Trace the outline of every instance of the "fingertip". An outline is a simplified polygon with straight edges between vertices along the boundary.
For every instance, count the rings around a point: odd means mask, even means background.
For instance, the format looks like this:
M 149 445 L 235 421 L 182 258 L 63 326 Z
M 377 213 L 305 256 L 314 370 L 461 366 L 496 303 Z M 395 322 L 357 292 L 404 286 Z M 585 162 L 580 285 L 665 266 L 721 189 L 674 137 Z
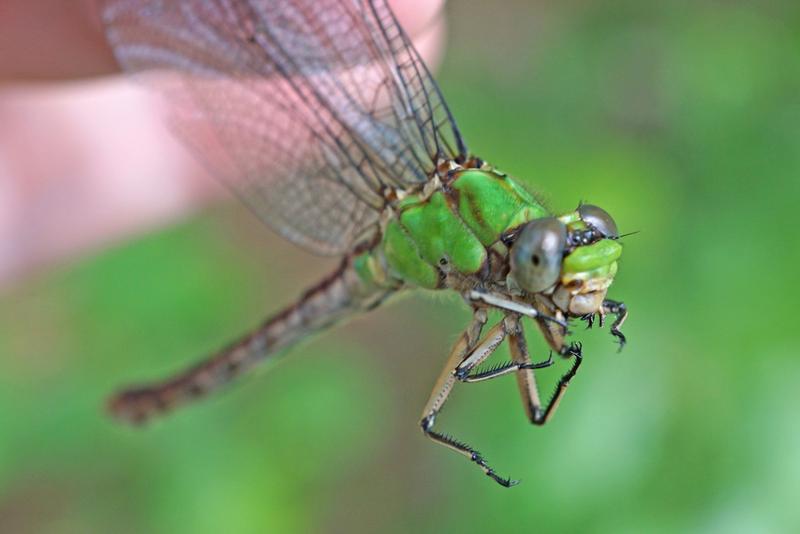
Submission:
M 64 2 L 60 0 L 5 0 L 0 18 L 0 80 L 19 81 L 61 80 L 88 77 L 118 72 L 119 68 L 104 35 L 100 14 L 100 0 L 82 0 L 75 2 Z
M 443 15 L 444 0 L 389 0 L 389 4 L 397 17 L 398 20 L 408 34 L 416 40 L 417 37 L 430 31 L 431 27 L 440 25 Z
M 393 10 L 400 24 L 412 39 L 415 46 L 430 67 L 435 69 L 440 62 L 446 30 L 444 11 L 445 0 L 389 0 L 390 6 Z

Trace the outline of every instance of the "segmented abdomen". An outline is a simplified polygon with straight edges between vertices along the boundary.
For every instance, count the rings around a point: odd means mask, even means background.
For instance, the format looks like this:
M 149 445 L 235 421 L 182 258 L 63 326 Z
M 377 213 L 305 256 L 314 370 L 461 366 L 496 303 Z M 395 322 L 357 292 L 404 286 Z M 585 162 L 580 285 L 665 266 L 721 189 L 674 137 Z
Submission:
M 140 423 L 159 413 L 168 411 L 220 387 L 264 359 L 295 343 L 309 334 L 330 326 L 354 313 L 372 308 L 384 300 L 395 289 L 367 283 L 358 274 L 352 257 L 347 257 L 334 273 L 304 293 L 298 301 L 270 318 L 258 329 L 236 341 L 207 359 L 166 381 L 128 389 L 115 396 L 108 407 L 115 416 L 136 423 Z

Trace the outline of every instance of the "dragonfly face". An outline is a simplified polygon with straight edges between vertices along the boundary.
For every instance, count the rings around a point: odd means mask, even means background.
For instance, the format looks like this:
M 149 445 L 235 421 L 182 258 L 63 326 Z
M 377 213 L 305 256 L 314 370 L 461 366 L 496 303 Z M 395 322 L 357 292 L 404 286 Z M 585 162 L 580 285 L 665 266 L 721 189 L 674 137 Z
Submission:
M 571 250 L 567 250 L 562 263 L 560 282 L 553 295 L 553 302 L 564 312 L 574 316 L 583 316 L 602 312 L 602 305 L 608 288 L 612 282 L 617 270 L 617 261 L 621 254 L 622 248 L 619 242 L 616 225 L 611 217 L 600 208 L 590 205 L 581 205 L 577 211 L 579 220 L 566 224 L 569 234 L 567 242 L 574 244 Z
M 587 204 L 581 206 L 575 211 L 559 217 L 547 217 L 533 220 L 525 224 L 511 248 L 509 259 L 510 263 L 509 287 L 515 285 L 525 292 L 538 294 L 538 303 L 546 304 L 543 311 L 554 314 L 557 318 L 574 317 L 591 318 L 596 314 L 605 315 L 604 303 L 607 291 L 617 271 L 617 261 L 621 254 L 622 247 L 618 241 L 617 227 L 610 215 L 599 207 Z M 564 336 L 551 331 L 545 334 L 554 349 L 561 350 Z

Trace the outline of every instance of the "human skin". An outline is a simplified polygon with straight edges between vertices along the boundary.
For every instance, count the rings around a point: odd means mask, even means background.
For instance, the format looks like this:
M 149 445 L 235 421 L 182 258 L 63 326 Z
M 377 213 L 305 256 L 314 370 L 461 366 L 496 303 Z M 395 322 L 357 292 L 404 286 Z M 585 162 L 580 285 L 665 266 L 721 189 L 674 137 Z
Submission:
M 209 200 L 225 193 L 166 132 L 153 101 L 124 81 L 102 31 L 99 0 L 6 0 L 0 4 L 0 288 L 40 270 L 185 216 Z M 444 26 L 441 0 L 389 0 L 399 19 L 429 63 L 435 64 L 441 48 Z

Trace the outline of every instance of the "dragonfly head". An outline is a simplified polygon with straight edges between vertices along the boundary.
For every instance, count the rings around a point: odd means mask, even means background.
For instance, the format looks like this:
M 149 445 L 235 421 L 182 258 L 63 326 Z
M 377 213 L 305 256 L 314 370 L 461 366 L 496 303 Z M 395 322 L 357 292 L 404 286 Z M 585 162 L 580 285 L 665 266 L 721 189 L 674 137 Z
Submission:
M 583 204 L 574 211 L 561 216 L 535 219 L 525 224 L 519 232 L 510 250 L 510 282 L 528 293 L 548 295 L 556 307 L 567 316 L 580 316 L 600 312 L 607 291 L 617 271 L 617 260 L 622 253 L 616 224 L 609 214 L 597 206 Z

